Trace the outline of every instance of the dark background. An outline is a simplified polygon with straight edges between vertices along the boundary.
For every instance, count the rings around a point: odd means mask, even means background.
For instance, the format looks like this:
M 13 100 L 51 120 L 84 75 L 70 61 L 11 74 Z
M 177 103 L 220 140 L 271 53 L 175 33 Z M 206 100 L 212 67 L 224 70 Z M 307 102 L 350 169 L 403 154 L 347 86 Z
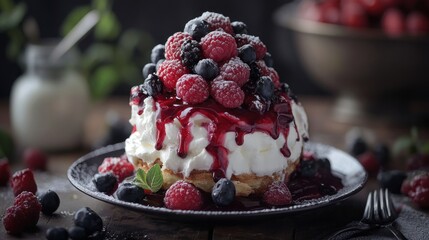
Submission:
M 312 83 L 299 66 L 299 60 L 295 56 L 292 39 L 288 39 L 288 34 L 274 23 L 273 16 L 275 10 L 289 1 L 272 0 L 268 1 L 260 0 L 251 0 L 247 1 L 229 0 L 208 1 L 192 0 L 171 1 L 163 0 L 148 1 L 136 0 L 116 0 L 113 5 L 113 11 L 117 14 L 123 30 L 129 28 L 136 28 L 141 29 L 151 34 L 156 43 L 164 43 L 169 36 L 178 31 L 182 31 L 186 21 L 201 15 L 203 11 L 211 11 L 218 12 L 230 17 L 231 21 L 239 20 L 246 23 L 250 34 L 259 36 L 268 47 L 268 51 L 273 55 L 276 69 L 279 73 L 281 80 L 290 84 L 295 92 L 299 94 L 321 94 L 326 93 Z M 87 0 L 69 0 L 65 1 L 51 0 L 27 0 L 27 16 L 33 16 L 39 25 L 41 38 L 60 38 L 60 28 L 65 18 L 74 7 L 91 3 Z M 8 98 L 13 81 L 24 71 L 17 64 L 7 59 L 5 55 L 5 49 L 8 39 L 5 35 L 0 33 L 0 98 Z M 82 49 L 91 42 L 91 35 L 79 44 Z M 286 35 L 286 40 L 279 40 L 278 34 Z M 128 94 L 128 90 L 124 91 L 116 91 L 116 94 Z M 285 52 L 290 55 L 286 58 L 280 56 Z M 142 62 L 141 67 L 146 63 Z

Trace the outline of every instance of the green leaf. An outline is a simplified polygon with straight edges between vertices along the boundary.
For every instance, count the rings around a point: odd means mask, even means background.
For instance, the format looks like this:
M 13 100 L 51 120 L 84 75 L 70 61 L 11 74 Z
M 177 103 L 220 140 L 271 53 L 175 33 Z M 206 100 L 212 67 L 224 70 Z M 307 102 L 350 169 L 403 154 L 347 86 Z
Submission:
M 420 150 L 421 153 L 424 154 L 429 154 L 429 142 L 426 142 L 422 144 Z
M 25 15 L 27 9 L 25 3 L 21 3 L 17 5 L 10 11 L 9 12 L 5 11 L 0 14 L 0 31 L 4 31 L 13 28 L 18 27 L 19 25 L 22 21 Z
M 1 129 L 0 130 L 0 157 L 5 157 L 12 158 L 14 147 L 13 141 L 10 135 Z
M 406 154 L 407 155 L 411 153 L 412 145 L 413 147 L 414 143 L 412 139 L 408 137 L 402 137 L 400 138 L 399 138 L 394 142 L 392 150 L 394 156 L 398 156 L 402 154 Z
M 136 175 L 133 182 L 134 182 L 134 184 L 139 186 L 140 187 L 144 189 L 150 189 L 150 186 L 147 184 L 146 179 L 146 174 L 143 170 L 139 168 L 137 171 Z
M 114 53 L 115 55 L 114 47 L 108 44 L 102 43 L 94 43 L 93 45 L 89 46 L 87 50 L 85 52 L 84 57 L 82 60 L 82 65 L 86 72 L 89 72 L 94 69 L 95 66 L 100 65 L 103 63 L 111 63 L 114 58 L 115 60 Z
M 88 6 L 82 6 L 74 9 L 66 18 L 61 28 L 61 34 L 64 36 L 71 31 L 71 30 L 87 13 L 91 11 L 91 8 Z
M 94 0 L 93 3 L 94 7 L 99 11 L 104 11 L 108 10 L 108 9 L 110 5 L 109 1 L 107 0 Z
M 111 12 L 105 12 L 101 14 L 100 19 L 96 26 L 95 27 L 95 36 L 97 39 L 104 40 L 110 40 L 115 38 L 119 35 L 120 29 L 120 24 L 115 15 Z
M 160 166 L 157 164 L 155 164 L 148 172 L 146 176 L 146 180 L 148 184 L 151 188 L 150 190 L 153 192 L 156 192 L 160 190 L 162 186 L 163 182 L 163 178 Z
M 102 66 L 96 69 L 90 78 L 90 83 L 91 91 L 93 95 L 96 99 L 99 99 L 104 97 L 110 93 L 119 82 L 117 71 L 115 69 L 114 65 L 110 64 Z

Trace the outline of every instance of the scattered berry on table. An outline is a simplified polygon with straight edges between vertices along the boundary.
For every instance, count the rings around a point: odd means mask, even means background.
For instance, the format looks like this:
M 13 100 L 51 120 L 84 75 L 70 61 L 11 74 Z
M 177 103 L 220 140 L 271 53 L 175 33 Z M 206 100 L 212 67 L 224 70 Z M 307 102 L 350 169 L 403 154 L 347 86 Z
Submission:
M 198 62 L 201 58 L 202 55 L 201 50 L 200 44 L 195 40 L 187 40 L 182 44 L 180 56 L 183 64 L 189 68 L 191 71 L 193 68 Z
M 246 44 L 250 44 L 254 49 L 256 53 L 256 57 L 258 61 L 259 60 L 263 59 L 267 51 L 267 48 L 265 44 L 261 41 L 259 37 L 254 36 L 246 34 L 237 34 L 235 37 L 236 42 L 238 47 L 241 47 Z
M 69 237 L 68 231 L 64 228 L 60 227 L 51 227 L 53 228 L 49 228 L 46 232 L 46 236 L 47 240 L 67 240 Z
M 238 55 L 241 60 L 246 63 L 249 64 L 255 61 L 256 61 L 256 53 L 252 46 L 250 44 L 246 44 L 244 45 L 238 49 Z
M 216 62 L 211 59 L 203 59 L 199 61 L 194 68 L 194 72 L 199 75 L 203 77 L 206 80 L 212 80 L 219 75 L 219 68 Z
M 225 61 L 233 57 L 237 56 L 237 45 L 234 38 L 229 34 L 224 32 L 218 31 L 214 31 L 209 33 L 201 39 L 201 46 L 204 58 L 210 58 L 217 62 Z
M 161 80 L 166 88 L 171 91 L 171 90 L 175 89 L 176 83 L 179 78 L 185 74 L 189 73 L 189 69 L 185 66 L 182 64 L 180 60 L 165 60 L 165 61 L 161 63 L 157 71 L 157 75 Z
M 269 205 L 276 206 L 287 205 L 292 203 L 292 198 L 291 194 L 289 190 L 284 182 L 276 181 L 278 182 L 273 182 L 268 188 L 268 190 L 264 193 L 263 198 L 263 202 L 264 202 Z
M 244 101 L 244 96 L 245 96 L 243 91 L 237 83 L 232 81 L 219 80 L 211 82 L 211 95 L 216 101 L 222 105 L 227 108 L 236 108 L 240 106 Z
M 202 37 L 203 37 L 209 33 L 209 28 L 208 23 L 201 19 L 197 18 L 196 18 L 187 22 L 184 28 L 184 32 L 185 32 L 191 35 L 194 40 L 199 41 L 200 41 Z
M 272 97 L 274 93 L 275 86 L 270 77 L 263 76 L 257 81 L 256 90 L 258 94 L 266 100 L 270 100 Z
M 118 182 L 122 182 L 125 178 L 130 176 L 134 173 L 134 168 L 133 164 L 126 160 L 122 159 L 118 157 L 109 157 L 104 159 L 103 163 L 99 166 L 98 171 L 99 173 L 103 173 L 112 172 L 117 178 L 118 176 Z
M 271 67 L 271 69 L 274 65 L 274 61 L 271 54 L 268 51 L 263 58 L 264 61 L 266 66 L 269 67 Z
M 4 227 L 6 231 L 7 232 L 11 234 L 18 234 L 25 230 L 26 228 L 27 227 L 23 224 L 26 220 L 26 216 L 25 213 L 23 209 L 17 206 L 12 206 L 8 208 L 7 208 L 5 213 L 2 219 Z
M 26 217 L 22 222 L 23 225 L 28 228 L 32 228 L 32 227 L 36 226 L 37 222 L 38 222 L 41 210 L 42 207 L 37 198 L 34 194 L 30 192 L 25 191 L 21 193 L 15 198 L 14 206 L 16 206 L 21 209 L 24 213 Z
M 429 172 L 425 172 L 417 174 L 411 178 L 409 182 L 409 186 L 408 195 L 415 204 L 422 208 L 429 208 Z
M 246 34 L 248 33 L 247 26 L 246 24 L 240 21 L 235 21 L 231 23 L 232 29 L 233 27 L 233 32 L 236 34 Z
M 213 202 L 218 206 L 226 206 L 230 204 L 234 201 L 236 192 L 235 186 L 232 181 L 229 180 L 225 178 L 222 178 L 215 184 L 212 190 L 211 195 Z
M 366 152 L 368 149 L 367 143 L 365 141 L 362 137 L 357 137 L 352 143 L 351 147 L 350 148 L 350 152 L 353 156 L 357 156 L 362 154 Z
M 166 191 L 164 199 L 164 203 L 166 207 L 170 209 L 181 210 L 198 210 L 202 208 L 203 202 L 202 194 L 195 186 L 190 183 L 186 182 L 182 180 L 180 180 L 175 183 Z
M 209 86 L 207 82 L 199 75 L 195 74 L 184 74 L 177 82 L 176 87 L 177 97 L 190 104 L 195 104 L 203 102 L 209 97 Z
M 98 231 L 88 236 L 88 239 L 91 240 L 104 240 L 106 238 L 106 234 L 105 231 Z
M 222 80 L 227 80 L 236 82 L 240 87 L 244 85 L 249 79 L 250 73 L 250 67 L 246 64 L 239 58 L 238 57 L 234 57 L 224 64 L 222 66 L 220 69 L 220 75 Z
M 60 204 L 60 199 L 56 192 L 51 190 L 48 190 L 48 191 L 44 193 L 39 196 L 39 202 L 41 203 L 42 209 L 41 208 L 42 213 L 47 214 L 45 215 L 50 215 L 55 212 L 58 208 Z
M 233 34 L 233 28 L 230 21 L 229 17 L 227 17 L 221 14 L 212 12 L 204 12 L 201 17 L 201 19 L 207 22 L 211 31 L 214 31 L 220 28 L 224 31 L 229 34 Z
M 74 226 L 70 228 L 69 227 L 68 232 L 69 238 L 72 240 L 86 240 L 87 238 L 88 237 L 84 228 L 78 226 Z
M 134 184 L 127 182 L 125 183 L 120 184 L 116 192 L 116 195 L 118 199 L 123 201 L 135 203 L 141 203 L 142 201 L 145 197 L 145 193 L 144 189 Z
M 377 160 L 375 154 L 372 152 L 365 152 L 357 157 L 359 161 L 367 172 L 371 175 L 376 175 L 378 172 L 380 168 L 380 164 Z
M 165 56 L 167 60 L 173 60 L 173 59 L 177 60 L 181 60 L 180 53 L 181 55 L 181 48 L 184 42 L 188 40 L 192 40 L 192 38 L 190 34 L 182 32 L 176 32 L 176 33 L 169 37 L 165 45 Z
M 24 162 L 27 168 L 31 169 L 32 170 L 46 170 L 47 161 L 47 157 L 41 150 L 34 148 L 29 148 L 25 150 L 23 157 Z
M 101 173 L 95 174 L 92 180 L 92 181 L 97 189 L 99 191 L 104 193 L 109 194 L 113 192 L 118 182 L 117 177 L 111 172 L 107 172 L 105 173 Z
M 161 44 L 158 44 L 152 49 L 151 54 L 151 62 L 155 64 L 157 64 L 160 60 L 165 59 L 165 46 Z
M 162 93 L 163 89 L 163 85 L 161 81 L 157 75 L 153 73 L 154 74 L 149 74 L 147 78 L 145 79 L 142 87 L 145 91 L 148 96 L 155 96 Z
M 21 192 L 25 191 L 32 192 L 34 195 L 37 191 L 37 186 L 34 177 L 33 173 L 30 169 L 26 168 L 28 169 L 21 170 L 14 173 L 11 179 L 10 183 L 13 190 L 15 196 L 19 195 Z
M 429 154 L 421 154 L 417 153 L 419 154 L 415 154 L 408 158 L 407 163 L 407 169 L 410 170 L 422 170 L 424 169 L 429 170 Z
M 156 64 L 154 63 L 148 63 L 145 65 L 144 66 L 142 70 L 143 79 L 146 79 L 149 75 L 150 74 L 156 73 Z
M 102 230 L 103 226 L 103 222 L 100 216 L 90 208 L 89 207 L 85 207 L 80 209 L 75 213 L 74 218 L 74 224 L 77 226 L 84 228 L 87 234 L 89 235 Z
M 407 178 L 407 174 L 405 172 L 397 170 L 392 170 L 390 171 L 381 171 L 378 176 L 378 179 L 382 188 L 386 188 L 391 192 L 396 194 L 400 194 L 401 192 L 401 187 L 403 183 L 403 181 Z
M 11 173 L 8 161 L 7 159 L 0 159 L 0 186 L 6 186 L 9 181 L 11 174 Z

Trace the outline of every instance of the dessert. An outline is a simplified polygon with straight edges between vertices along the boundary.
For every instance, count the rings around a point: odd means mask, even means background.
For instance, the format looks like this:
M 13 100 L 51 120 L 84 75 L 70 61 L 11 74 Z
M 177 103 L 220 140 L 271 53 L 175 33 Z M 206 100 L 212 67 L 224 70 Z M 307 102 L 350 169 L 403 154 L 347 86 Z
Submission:
M 186 25 L 183 32 L 178 32 L 169 37 L 165 45 L 157 45 L 152 52 L 150 65 L 144 67 L 143 72 L 146 77 L 141 84 L 132 88 L 130 102 L 132 112 L 130 122 L 133 127 L 133 131 L 125 143 L 125 151 L 128 158 L 135 166 L 147 171 L 156 164 L 160 165 L 163 177 L 163 189 L 166 190 L 177 181 L 183 180 L 210 194 L 217 180 L 224 178 L 231 180 L 235 187 L 237 196 L 262 195 L 273 182 L 287 180 L 298 165 L 302 156 L 304 142 L 308 139 L 307 118 L 304 110 L 291 91 L 288 85 L 282 82 L 273 66 L 272 58 L 263 42 L 256 36 L 249 35 L 245 24 L 241 22 L 230 22 L 229 18 L 217 13 L 205 12 L 200 17 L 190 20 Z

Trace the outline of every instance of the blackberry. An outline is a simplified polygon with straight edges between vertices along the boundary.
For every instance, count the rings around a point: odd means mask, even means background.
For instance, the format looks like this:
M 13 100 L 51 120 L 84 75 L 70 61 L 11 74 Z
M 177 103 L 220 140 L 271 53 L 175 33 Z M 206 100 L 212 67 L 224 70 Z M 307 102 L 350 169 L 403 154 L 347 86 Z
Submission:
M 195 18 L 186 23 L 185 27 L 184 28 L 184 32 L 189 33 L 192 37 L 194 39 L 197 41 L 200 41 L 202 37 L 203 37 L 209 33 L 209 26 L 207 22 L 198 18 Z
M 269 67 L 273 67 L 274 63 L 272 56 L 268 51 L 263 58 L 264 61 L 266 66 Z
M 222 178 L 215 184 L 212 190 L 211 196 L 214 203 L 218 206 L 226 206 L 232 203 L 234 200 L 236 192 L 235 186 L 234 186 L 233 182 L 225 178 Z
M 99 215 L 93 211 L 93 210 L 88 207 L 84 207 L 77 211 L 74 216 L 74 224 L 77 226 L 84 228 L 87 234 L 89 235 L 102 230 L 103 226 L 103 222 Z
M 235 21 L 231 23 L 231 25 L 235 34 L 246 34 L 248 33 L 247 29 L 247 25 L 244 23 L 239 21 Z
M 163 86 L 162 82 L 156 74 L 149 74 L 149 76 L 145 79 L 142 87 L 143 87 L 145 94 L 151 96 L 155 96 L 163 92 Z
M 256 53 L 253 47 L 249 44 L 246 44 L 244 45 L 238 49 L 238 55 L 240 59 L 244 62 L 248 64 L 252 63 L 256 61 Z
M 386 188 L 391 192 L 396 194 L 400 194 L 401 192 L 401 188 L 403 181 L 407 178 L 407 174 L 405 172 L 397 170 L 394 170 L 390 171 L 383 171 L 378 175 L 378 179 L 382 188 Z
M 139 203 L 142 201 L 145 196 L 144 189 L 141 188 L 131 183 L 126 182 L 128 183 L 123 183 L 119 186 L 117 191 L 116 192 L 117 198 L 120 200 L 128 202 Z
M 49 240 L 67 240 L 69 236 L 68 237 L 68 233 L 66 229 L 57 227 L 53 227 L 55 228 L 49 228 L 46 232 L 46 238 Z
M 219 68 L 216 62 L 211 59 L 201 59 L 194 68 L 194 72 L 202 77 L 206 80 L 212 80 L 219 75 Z
M 39 196 L 39 202 L 41 203 L 42 207 L 42 213 L 49 215 L 56 211 L 58 208 L 60 204 L 60 200 L 56 192 L 49 190 L 47 192 Z
M 264 76 L 260 78 L 257 83 L 256 88 L 257 93 L 266 100 L 270 100 L 274 93 L 275 86 L 270 77 Z
M 165 59 L 165 46 L 161 44 L 158 44 L 152 49 L 151 54 L 151 62 L 155 64 L 157 64 L 161 59 Z
M 150 75 L 148 74 L 152 74 L 156 72 L 156 64 L 154 63 L 149 63 L 145 65 L 142 70 L 143 79 L 145 79 Z
M 245 97 L 244 104 L 244 105 L 248 110 L 262 114 L 268 111 L 270 107 L 270 103 L 266 101 L 261 97 L 259 95 L 253 94 L 249 94 Z
M 106 172 L 108 173 L 99 173 L 95 174 L 92 180 L 98 191 L 105 193 L 111 193 L 114 189 L 114 188 L 118 181 L 116 176 L 112 173 L 110 172 Z
M 181 50 L 180 56 L 182 60 L 182 63 L 186 66 L 191 70 L 198 62 L 201 58 L 202 53 L 201 52 L 201 48 L 199 43 L 195 40 L 188 40 L 183 43 Z
M 87 235 L 85 229 L 81 227 L 75 226 L 73 227 L 71 227 L 68 231 L 69 238 L 73 240 L 83 240 L 87 239 Z
M 248 82 L 256 82 L 261 77 L 261 73 L 259 68 L 255 62 L 250 64 L 249 63 L 250 68 L 251 68 L 249 80 L 251 80 Z

